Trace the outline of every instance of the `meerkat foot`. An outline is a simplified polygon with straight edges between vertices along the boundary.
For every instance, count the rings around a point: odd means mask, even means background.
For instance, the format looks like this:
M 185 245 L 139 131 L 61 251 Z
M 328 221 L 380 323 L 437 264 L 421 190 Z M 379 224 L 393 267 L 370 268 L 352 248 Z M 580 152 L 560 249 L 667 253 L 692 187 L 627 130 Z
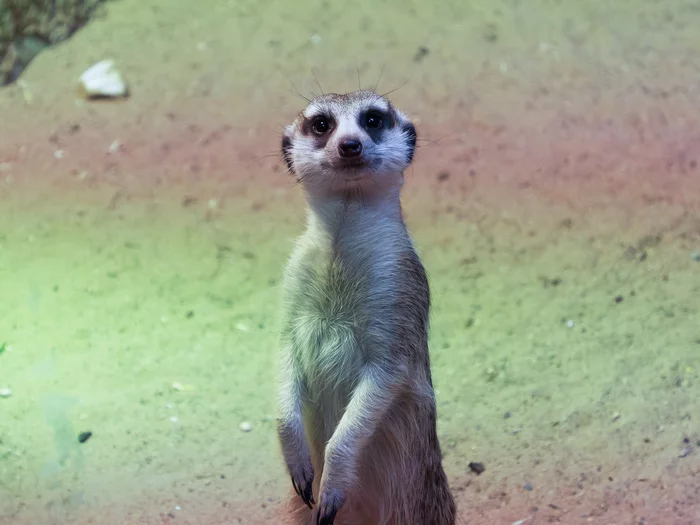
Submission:
M 316 521 L 316 525 L 333 525 L 338 512 L 343 506 L 345 502 L 345 498 L 343 492 L 336 490 L 323 490 L 321 495 L 319 504 L 317 510 Z

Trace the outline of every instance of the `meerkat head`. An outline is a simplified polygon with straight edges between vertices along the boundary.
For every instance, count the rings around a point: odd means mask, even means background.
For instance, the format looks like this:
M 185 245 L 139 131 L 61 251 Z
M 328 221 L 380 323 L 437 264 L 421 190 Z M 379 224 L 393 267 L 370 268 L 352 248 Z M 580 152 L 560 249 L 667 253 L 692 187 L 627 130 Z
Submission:
M 347 94 L 327 94 L 313 99 L 292 124 L 286 127 L 282 141 L 282 152 L 288 169 L 306 187 L 314 192 L 331 193 L 342 192 L 355 188 L 368 189 L 401 183 L 404 170 L 412 163 L 416 142 L 416 131 L 413 124 L 385 98 L 371 91 L 363 90 Z

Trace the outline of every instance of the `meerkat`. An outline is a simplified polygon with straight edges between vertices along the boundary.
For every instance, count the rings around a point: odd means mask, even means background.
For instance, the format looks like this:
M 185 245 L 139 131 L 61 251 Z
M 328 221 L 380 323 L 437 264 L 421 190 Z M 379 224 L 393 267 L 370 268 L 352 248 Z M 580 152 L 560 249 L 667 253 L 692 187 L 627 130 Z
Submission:
M 282 135 L 282 153 L 288 169 L 302 185 L 308 205 L 307 227 L 295 246 L 285 271 L 281 396 L 277 429 L 283 455 L 296 495 L 291 496 L 291 522 L 302 525 L 455 525 L 456 507 L 443 466 L 436 426 L 436 401 L 432 382 L 428 344 L 430 293 L 426 274 L 404 222 L 400 200 L 404 170 L 412 163 L 417 136 L 413 123 L 384 97 L 366 89 L 347 94 L 327 94 L 314 98 Z

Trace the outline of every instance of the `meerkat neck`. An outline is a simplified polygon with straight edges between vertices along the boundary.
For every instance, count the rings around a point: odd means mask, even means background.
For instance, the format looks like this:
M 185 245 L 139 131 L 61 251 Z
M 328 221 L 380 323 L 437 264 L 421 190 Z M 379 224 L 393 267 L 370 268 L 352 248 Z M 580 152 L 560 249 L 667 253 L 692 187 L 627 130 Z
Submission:
M 307 193 L 308 213 L 308 227 L 313 230 L 320 231 L 333 237 L 337 236 L 341 231 L 348 234 L 355 230 L 359 233 L 367 234 L 372 230 L 378 228 L 404 228 L 400 197 L 400 187 L 385 188 L 380 192 L 373 192 L 361 193 L 357 191 L 351 191 L 342 195 L 315 195 Z

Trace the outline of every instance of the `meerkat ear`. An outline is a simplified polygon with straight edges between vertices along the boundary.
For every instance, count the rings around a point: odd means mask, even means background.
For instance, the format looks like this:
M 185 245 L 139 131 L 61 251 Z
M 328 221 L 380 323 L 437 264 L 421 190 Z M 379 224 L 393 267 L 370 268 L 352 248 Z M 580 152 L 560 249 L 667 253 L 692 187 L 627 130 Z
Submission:
M 292 142 L 290 137 L 285 134 L 282 139 L 281 146 L 283 157 L 288 170 L 292 175 L 295 173 L 292 160 Z
M 402 130 L 404 137 L 408 150 L 407 160 L 409 164 L 412 162 L 414 155 L 417 139 L 417 134 L 415 126 L 411 122 L 407 122 L 402 125 Z

